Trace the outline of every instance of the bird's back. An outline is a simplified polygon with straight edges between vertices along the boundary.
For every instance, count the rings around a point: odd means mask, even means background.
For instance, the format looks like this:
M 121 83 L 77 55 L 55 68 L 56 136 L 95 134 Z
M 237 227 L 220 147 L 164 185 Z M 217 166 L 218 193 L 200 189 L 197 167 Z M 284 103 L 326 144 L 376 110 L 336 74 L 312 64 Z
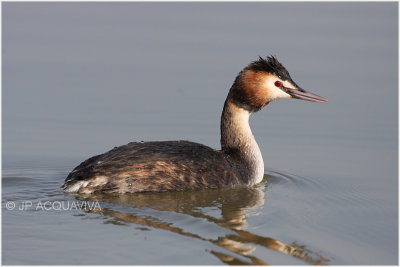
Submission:
M 68 192 L 89 193 L 98 192 L 119 193 L 157 191 L 177 191 L 207 188 L 216 188 L 238 184 L 242 184 L 245 171 L 237 161 L 225 153 L 197 143 L 186 141 L 169 141 L 165 142 L 145 142 L 139 143 L 133 142 L 113 149 L 103 154 L 95 156 L 83 162 L 72 171 L 66 179 L 62 189 Z

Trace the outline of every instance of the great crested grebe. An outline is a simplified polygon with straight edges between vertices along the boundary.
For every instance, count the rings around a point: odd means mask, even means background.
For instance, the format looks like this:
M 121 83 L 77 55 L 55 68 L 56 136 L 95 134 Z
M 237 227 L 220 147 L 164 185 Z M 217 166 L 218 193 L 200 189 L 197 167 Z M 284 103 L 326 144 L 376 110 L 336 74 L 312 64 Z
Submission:
M 264 164 L 261 152 L 251 131 L 249 124 L 249 117 L 251 113 L 258 111 L 274 99 L 282 99 L 295 98 L 315 102 L 328 102 L 325 98 L 319 96 L 301 89 L 291 78 L 284 66 L 274 56 L 270 56 L 265 59 L 261 58 L 251 63 L 238 74 L 229 92 L 224 105 L 221 120 L 221 150 L 216 150 L 201 144 L 187 141 L 133 142 L 113 149 L 103 154 L 92 157 L 83 162 L 68 175 L 62 188 L 65 192 L 74 193 L 122 193 L 145 192 L 178 191 L 208 188 L 216 188 L 237 185 L 253 185 L 262 181 L 264 174 Z

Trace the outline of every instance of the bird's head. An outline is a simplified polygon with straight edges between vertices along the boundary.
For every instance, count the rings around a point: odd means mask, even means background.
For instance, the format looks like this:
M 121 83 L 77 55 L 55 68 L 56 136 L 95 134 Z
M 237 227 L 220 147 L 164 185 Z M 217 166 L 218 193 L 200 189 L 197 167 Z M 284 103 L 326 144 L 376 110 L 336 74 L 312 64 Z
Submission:
M 327 102 L 327 99 L 306 91 L 300 87 L 293 81 L 285 67 L 273 56 L 270 56 L 264 59 L 260 57 L 259 60 L 253 62 L 243 69 L 236 78 L 228 96 L 237 106 L 244 108 L 250 112 L 254 112 L 259 110 L 265 106 L 270 102 L 277 99 L 286 99 L 293 98 L 315 102 Z

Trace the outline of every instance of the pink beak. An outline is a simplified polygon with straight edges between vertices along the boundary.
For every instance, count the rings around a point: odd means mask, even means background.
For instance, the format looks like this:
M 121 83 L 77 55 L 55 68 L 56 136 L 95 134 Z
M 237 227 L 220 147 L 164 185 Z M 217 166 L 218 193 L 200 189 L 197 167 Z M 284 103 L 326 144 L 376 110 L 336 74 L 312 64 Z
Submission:
M 321 103 L 326 102 L 328 102 L 328 100 L 322 97 L 317 95 L 310 92 L 308 92 L 300 88 L 296 89 L 294 89 L 282 86 L 282 90 L 283 90 L 294 98 L 295 98 L 308 101 Z

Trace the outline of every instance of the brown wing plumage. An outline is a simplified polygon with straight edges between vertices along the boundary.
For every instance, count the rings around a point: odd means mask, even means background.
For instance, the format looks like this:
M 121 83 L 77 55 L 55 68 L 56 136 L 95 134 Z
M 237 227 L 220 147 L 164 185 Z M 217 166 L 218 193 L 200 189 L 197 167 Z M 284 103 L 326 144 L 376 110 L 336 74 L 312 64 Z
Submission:
M 103 154 L 95 156 L 83 162 L 72 171 L 66 179 L 62 189 L 68 192 L 88 193 L 99 192 L 116 192 L 120 193 L 129 192 L 164 191 L 174 191 L 221 187 L 243 183 L 242 179 L 246 170 L 239 168 L 240 164 L 224 153 L 200 144 L 186 141 L 169 141 L 167 142 L 149 142 L 139 143 L 133 142 L 123 146 L 117 147 Z

